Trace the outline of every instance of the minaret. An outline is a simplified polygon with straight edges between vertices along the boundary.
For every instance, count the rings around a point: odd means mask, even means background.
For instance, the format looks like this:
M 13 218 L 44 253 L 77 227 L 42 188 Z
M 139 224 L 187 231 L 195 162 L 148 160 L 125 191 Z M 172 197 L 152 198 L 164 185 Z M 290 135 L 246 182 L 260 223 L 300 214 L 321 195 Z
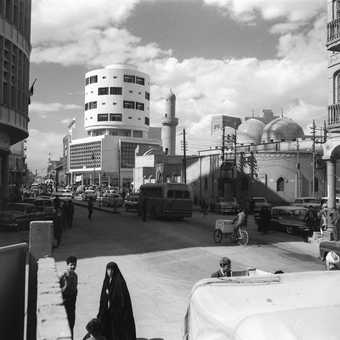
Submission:
M 176 110 L 176 97 L 174 93 L 170 90 L 170 94 L 166 97 L 164 118 L 162 120 L 162 143 L 164 152 L 171 156 L 175 155 L 176 147 L 176 127 L 178 124 L 178 120 L 175 116 Z

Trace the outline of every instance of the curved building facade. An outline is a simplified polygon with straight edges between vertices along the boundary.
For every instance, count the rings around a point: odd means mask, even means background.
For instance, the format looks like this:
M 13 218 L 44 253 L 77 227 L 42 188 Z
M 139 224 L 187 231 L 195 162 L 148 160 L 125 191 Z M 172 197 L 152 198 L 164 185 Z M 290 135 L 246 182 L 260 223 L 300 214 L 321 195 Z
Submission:
M 28 137 L 28 124 L 29 120 L 28 116 L 29 94 L 29 61 L 31 49 L 30 37 L 31 33 L 31 0 L 0 0 L 0 107 L 0 201 L 5 201 L 8 193 L 8 156 L 10 146 Z
M 89 136 L 109 135 L 142 138 L 147 138 L 150 122 L 150 80 L 148 75 L 142 72 L 138 71 L 135 66 L 117 64 L 108 66 L 102 69 L 93 70 L 86 73 L 85 80 L 85 103 L 84 126 Z

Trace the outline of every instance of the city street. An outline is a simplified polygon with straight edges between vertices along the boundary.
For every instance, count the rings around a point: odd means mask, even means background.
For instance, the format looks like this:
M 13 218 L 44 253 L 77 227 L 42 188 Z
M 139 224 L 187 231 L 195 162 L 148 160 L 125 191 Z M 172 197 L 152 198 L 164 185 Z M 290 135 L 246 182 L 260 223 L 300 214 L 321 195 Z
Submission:
M 248 221 L 248 230 L 250 234 L 250 244 L 245 247 L 231 244 L 225 239 L 217 246 L 213 240 L 214 221 L 218 218 L 230 219 L 233 217 L 211 214 L 204 216 L 195 211 L 193 218 L 182 221 L 165 221 L 151 220 L 144 222 L 134 213 L 123 212 L 116 214 L 94 210 L 92 222 L 87 219 L 87 208 L 76 207 L 73 229 L 64 232 L 61 247 L 53 251 L 60 275 L 65 267 L 65 258 L 70 255 L 78 256 L 79 293 L 77 303 L 77 315 L 75 329 L 75 339 L 81 339 L 85 332 L 85 325 L 91 318 L 96 316 L 99 305 L 99 296 L 107 262 L 112 261 L 117 262 L 129 288 L 133 305 L 138 339 L 180 339 L 182 334 L 183 320 L 191 288 L 200 279 L 209 277 L 212 272 L 218 269 L 218 261 L 221 256 L 231 257 L 233 269 L 243 269 L 252 267 L 271 272 L 279 269 L 285 272 L 316 270 L 323 270 L 323 265 L 319 259 L 313 256 L 313 246 L 302 241 L 301 237 L 276 232 L 272 232 L 264 236 L 256 231 L 252 215 Z M 1 245 L 24 241 L 29 237 L 26 231 L 19 233 L 1 233 Z
M 180 339 L 182 334 L 183 320 L 190 291 L 194 283 L 203 278 L 209 277 L 212 272 L 218 269 L 218 261 L 221 256 L 229 256 L 235 269 L 254 267 L 271 272 L 280 269 L 286 272 L 324 269 L 322 263 L 310 255 L 311 245 L 303 242 L 301 238 L 281 233 L 271 233 L 265 236 L 256 232 L 250 217 L 250 244 L 246 247 L 235 246 L 224 240 L 220 246 L 214 243 L 212 236 L 214 222 L 218 215 L 210 215 L 203 217 L 197 211 L 191 220 L 179 222 L 161 221 L 152 221 L 142 222 L 135 213 L 110 214 L 106 212 L 94 211 L 93 221 L 87 220 L 87 209 L 76 207 L 74 228 L 65 232 L 61 247 L 54 252 L 60 274 L 65 266 L 64 259 L 69 255 L 74 254 L 79 258 L 77 271 L 79 276 L 79 292 L 77 304 L 77 316 L 75 330 L 76 339 L 80 339 L 84 335 L 86 322 L 97 314 L 99 303 L 99 296 L 107 262 L 113 261 L 117 262 L 129 288 L 133 305 L 138 338 Z

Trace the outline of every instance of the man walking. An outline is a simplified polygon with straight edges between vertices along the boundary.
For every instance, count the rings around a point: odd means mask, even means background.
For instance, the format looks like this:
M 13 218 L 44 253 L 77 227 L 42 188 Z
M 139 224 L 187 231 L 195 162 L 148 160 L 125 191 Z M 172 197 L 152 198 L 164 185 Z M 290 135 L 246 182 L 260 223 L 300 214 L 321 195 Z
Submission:
M 91 220 L 92 218 L 93 208 L 93 204 L 92 199 L 90 196 L 88 203 L 88 219 Z

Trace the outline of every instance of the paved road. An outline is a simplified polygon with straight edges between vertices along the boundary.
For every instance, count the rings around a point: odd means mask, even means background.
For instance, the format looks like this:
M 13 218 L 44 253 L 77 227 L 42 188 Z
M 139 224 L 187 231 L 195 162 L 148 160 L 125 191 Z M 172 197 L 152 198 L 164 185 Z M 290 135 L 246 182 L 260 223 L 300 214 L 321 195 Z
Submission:
M 96 316 L 98 310 L 99 296 L 104 275 L 106 263 L 113 260 L 117 262 L 127 282 L 131 295 L 136 323 L 138 339 L 180 339 L 182 334 L 183 320 L 190 291 L 194 283 L 203 278 L 209 277 L 217 268 L 220 256 L 230 256 L 234 269 L 253 267 L 272 272 L 278 269 L 288 272 L 324 269 L 321 262 L 312 255 L 314 251 L 311 245 L 303 242 L 301 238 L 281 233 L 271 233 L 264 236 L 258 233 L 251 218 L 249 223 L 250 245 L 242 247 L 225 242 L 217 246 L 213 241 L 212 235 L 215 219 L 221 217 L 216 215 L 202 216 L 197 212 L 191 220 L 178 222 L 164 221 L 151 221 L 143 222 L 133 213 L 110 214 L 106 212 L 94 211 L 92 222 L 87 219 L 86 209 L 76 207 L 74 228 L 64 233 L 61 247 L 54 252 L 60 274 L 65 267 L 64 259 L 69 255 L 74 254 L 79 258 L 77 271 L 79 276 L 79 293 L 77 303 L 77 316 L 75 330 L 75 339 L 81 339 L 85 332 L 84 328 L 88 320 Z M 9 240 L 19 236 L 24 240 L 26 234 L 8 234 Z

